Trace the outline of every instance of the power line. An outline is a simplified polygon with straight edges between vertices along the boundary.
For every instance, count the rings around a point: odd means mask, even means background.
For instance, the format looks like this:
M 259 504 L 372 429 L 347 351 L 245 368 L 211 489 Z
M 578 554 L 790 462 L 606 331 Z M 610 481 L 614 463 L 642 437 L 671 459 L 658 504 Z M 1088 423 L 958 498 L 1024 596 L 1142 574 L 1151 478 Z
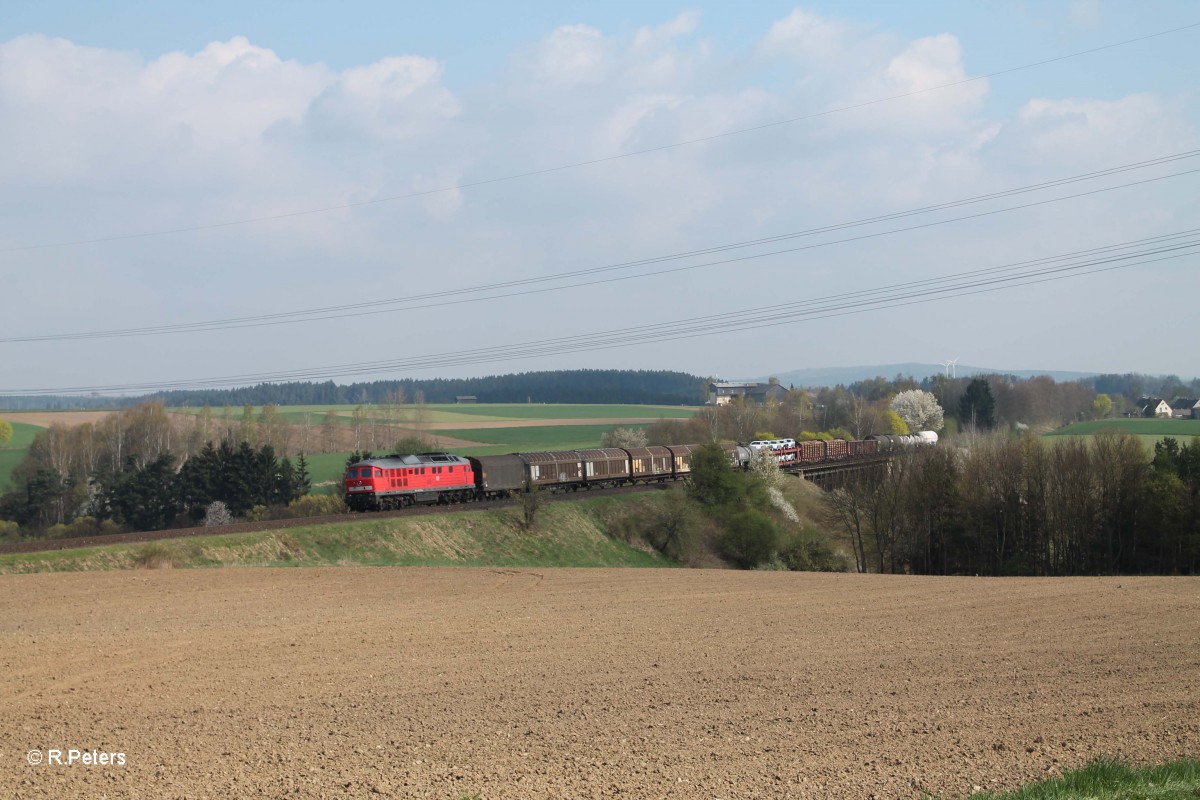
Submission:
M 392 359 L 274 372 L 165 382 L 7 391 L 8 395 L 154 391 L 318 379 L 385 372 L 486 363 L 608 349 L 775 327 L 984 293 L 1162 262 L 1200 253 L 1200 229 L 1110 245 L 969 272 L 790 303 L 771 305 L 705 316 L 556 338 L 553 342 L 538 341 L 468 349 L 401 359 Z
M 643 149 L 534 170 L 433 189 L 311 209 L 200 225 L 87 239 L 0 248 L 0 253 L 8 253 L 106 243 L 212 230 L 294 218 L 387 203 L 490 185 L 575 169 L 692 145 L 787 125 L 942 90 L 1100 52 L 1200 27 L 1198 22 L 1153 33 L 959 80 L 753 126 Z
M 591 268 L 391 299 L 367 301 L 320 308 L 169 325 L 9 337 L 0 337 L 0 343 L 23 343 L 145 336 L 214 331 L 358 317 L 516 297 L 674 273 L 768 257 L 884 236 L 1058 202 L 1200 172 L 1194 169 L 1029 203 L 879 232 L 715 261 L 547 288 L 420 304 L 417 301 L 466 295 L 499 289 L 525 286 L 611 272 L 795 239 L 955 208 L 1062 186 L 1200 156 L 1200 150 L 1191 150 L 1147 160 L 967 198 L 846 222 L 750 240 Z

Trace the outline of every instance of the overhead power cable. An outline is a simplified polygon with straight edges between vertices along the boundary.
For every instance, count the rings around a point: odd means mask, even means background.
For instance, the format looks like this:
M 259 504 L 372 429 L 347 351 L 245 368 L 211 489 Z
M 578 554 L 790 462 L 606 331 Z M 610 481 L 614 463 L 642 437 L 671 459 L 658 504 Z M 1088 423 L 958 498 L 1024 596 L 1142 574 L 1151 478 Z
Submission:
M 1186 231 L 945 276 L 819 298 L 644 325 L 529 342 L 467 349 L 400 359 L 388 359 L 294 370 L 164 382 L 0 391 L 8 395 L 143 392 L 307 380 L 497 362 L 640 345 L 801 323 L 984 293 L 1124 269 L 1200 254 L 1200 228 Z
M 857 103 L 845 105 L 762 124 L 627 152 L 432 189 L 284 213 L 154 231 L 129 233 L 103 237 L 0 248 L 0 253 L 6 253 L 87 245 L 156 237 L 248 225 L 376 205 L 507 182 L 586 167 L 712 141 L 778 127 L 930 93 L 1137 43 L 1200 27 L 1198 22 L 1058 56 L 998 70 L 972 77 L 926 87 Z
M 523 296 L 680 272 L 785 254 L 884 236 L 1038 206 L 1197 173 L 1199 168 L 1043 200 L 910 226 L 807 245 L 660 270 L 544 288 L 465 298 L 460 296 L 595 275 L 770 244 L 930 213 L 1072 184 L 1196 157 L 1200 150 L 1192 150 L 1148 160 L 986 194 L 867 218 L 750 240 L 608 265 L 470 287 L 432 292 L 408 297 L 369 301 L 319 308 L 169 325 L 4 337 L 0 337 L 0 344 L 134 337 L 215 331 L 357 317 Z M 461 299 L 419 302 L 454 297 Z

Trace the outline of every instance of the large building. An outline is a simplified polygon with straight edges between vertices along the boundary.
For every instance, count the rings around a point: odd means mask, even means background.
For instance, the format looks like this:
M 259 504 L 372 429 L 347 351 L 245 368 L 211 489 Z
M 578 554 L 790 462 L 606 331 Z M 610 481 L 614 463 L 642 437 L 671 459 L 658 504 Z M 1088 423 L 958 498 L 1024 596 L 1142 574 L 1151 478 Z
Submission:
M 764 405 L 769 400 L 782 401 L 786 396 L 788 390 L 778 384 L 770 383 L 744 382 L 714 382 L 709 384 L 707 405 L 724 405 L 736 398 L 745 398 L 746 402 L 758 405 Z

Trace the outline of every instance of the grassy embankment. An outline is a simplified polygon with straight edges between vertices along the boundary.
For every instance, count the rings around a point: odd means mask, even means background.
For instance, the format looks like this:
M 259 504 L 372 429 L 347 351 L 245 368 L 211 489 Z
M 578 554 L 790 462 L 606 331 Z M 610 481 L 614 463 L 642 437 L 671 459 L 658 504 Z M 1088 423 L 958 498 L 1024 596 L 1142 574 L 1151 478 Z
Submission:
M 438 515 L 380 518 L 365 514 L 361 521 L 319 526 L 299 524 L 294 528 L 256 533 L 205 536 L 137 544 L 121 544 L 45 553 L 0 555 L 0 573 L 178 567 L 259 566 L 357 566 L 660 567 L 672 565 L 667 559 L 607 536 L 605 531 L 612 516 L 636 509 L 637 504 L 658 502 L 659 492 L 619 498 L 593 498 L 572 502 L 545 503 L 538 511 L 532 530 L 522 530 L 520 508 Z
M 10 480 L 12 470 L 24 460 L 26 452 L 34 437 L 42 428 L 29 424 L 17 422 L 11 422 L 13 430 L 13 437 L 11 441 L 0 446 L 0 493 L 7 492 L 11 485 Z
M 224 534 L 132 544 L 114 544 L 73 550 L 0 555 L 0 573 L 126 569 L 167 567 L 188 568 L 230 566 L 321 566 L 344 565 L 379 566 L 608 567 L 671 566 L 675 564 L 637 539 L 637 522 L 658 518 L 684 488 L 680 483 L 663 490 L 607 497 L 588 497 L 585 493 L 550 503 L 546 496 L 530 531 L 522 529 L 520 507 L 437 515 L 382 517 L 366 514 L 354 522 L 311 526 L 298 519 L 292 528 L 256 533 Z M 813 484 L 789 477 L 783 491 L 800 516 L 800 524 L 786 523 L 792 536 L 823 538 L 822 491 Z M 723 561 L 714 554 L 711 525 L 694 516 L 694 547 L 689 548 L 688 564 L 719 567 Z M 848 545 L 834 537 L 831 546 L 849 553 Z
M 979 793 L 969 796 L 973 800 L 1193 800 L 1200 795 L 1200 761 L 1187 759 L 1156 766 L 1135 768 L 1110 760 L 1099 760 L 1079 770 L 1066 773 L 1060 778 L 1032 784 L 1015 791 L 998 794 Z
M 1122 418 L 1074 423 L 1046 434 L 1048 436 L 1092 436 L 1103 431 L 1122 431 L 1136 436 L 1148 450 L 1152 450 L 1155 443 L 1167 436 L 1183 439 L 1200 435 L 1200 420 L 1172 419 L 1155 418 L 1148 419 Z

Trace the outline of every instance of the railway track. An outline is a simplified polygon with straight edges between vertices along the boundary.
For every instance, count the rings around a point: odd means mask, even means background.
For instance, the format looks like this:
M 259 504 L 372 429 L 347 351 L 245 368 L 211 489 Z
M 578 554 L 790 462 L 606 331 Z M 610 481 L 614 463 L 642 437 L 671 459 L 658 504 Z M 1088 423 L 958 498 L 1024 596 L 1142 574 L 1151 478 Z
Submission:
M 54 551 L 124 543 L 135 543 L 237 533 L 248 533 L 291 528 L 303 525 L 324 525 L 372 519 L 380 519 L 491 510 L 519 506 L 519 499 L 513 499 L 479 501 L 463 504 L 415 506 L 399 510 L 342 514 L 235 523 L 220 526 L 181 528 L 153 531 L 143 531 L 64 539 L 42 540 L 30 540 L 0 545 L 0 554 L 15 554 Z M 669 484 L 640 484 L 632 486 L 542 494 L 543 502 L 552 503 L 588 498 L 660 490 Z
M 198 527 L 124 533 L 51 540 L 30 540 L 0 545 L 0 555 L 54 551 L 123 543 L 134 543 L 236 533 L 247 533 L 290 528 L 302 525 L 324 525 L 361 520 L 365 518 L 378 519 L 489 510 L 519 505 L 519 498 L 490 500 L 448 505 L 420 505 L 397 510 L 374 512 L 352 512 L 343 514 L 236 523 L 212 527 Z M 825 486 L 830 479 L 840 474 L 877 466 L 887 462 L 889 457 L 883 454 L 812 464 L 785 463 L 780 465 L 781 470 L 793 474 L 802 474 L 819 485 Z M 653 483 L 601 489 L 583 489 L 558 493 L 544 492 L 543 502 L 560 502 L 586 498 L 658 490 L 670 484 Z

